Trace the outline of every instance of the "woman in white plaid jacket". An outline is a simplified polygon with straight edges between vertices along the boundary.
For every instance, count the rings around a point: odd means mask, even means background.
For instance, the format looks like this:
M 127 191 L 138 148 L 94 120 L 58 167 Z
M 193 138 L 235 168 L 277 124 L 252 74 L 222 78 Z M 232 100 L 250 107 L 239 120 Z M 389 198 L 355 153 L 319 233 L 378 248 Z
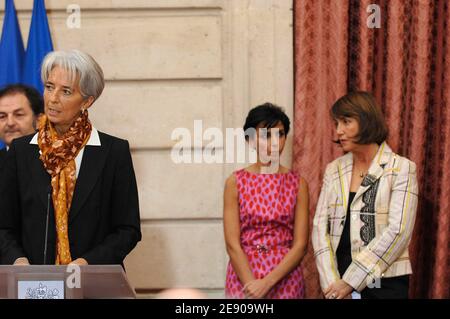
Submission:
M 372 95 L 366 92 L 352 92 L 338 99 L 331 109 L 331 113 L 336 125 L 337 142 L 346 153 L 329 164 L 326 169 L 322 188 L 317 206 L 313 224 L 312 241 L 322 289 L 326 298 L 333 299 L 349 298 L 352 292 L 359 292 L 362 298 L 408 298 L 409 276 L 412 272 L 408 251 L 408 247 L 414 225 L 417 207 L 418 189 L 415 163 L 394 153 L 385 142 L 388 132 L 383 116 Z

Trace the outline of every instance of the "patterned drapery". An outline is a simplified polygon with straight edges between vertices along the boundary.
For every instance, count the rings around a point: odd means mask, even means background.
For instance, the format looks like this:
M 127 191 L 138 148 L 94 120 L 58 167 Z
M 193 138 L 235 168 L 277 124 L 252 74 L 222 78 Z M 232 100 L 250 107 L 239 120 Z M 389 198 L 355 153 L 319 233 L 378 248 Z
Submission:
M 365 90 L 373 93 L 384 110 L 390 133 L 388 142 L 394 151 L 414 161 L 417 165 L 420 192 L 418 212 L 410 250 L 414 273 L 410 282 L 410 298 L 450 298 L 450 255 L 449 251 L 450 229 L 450 1 L 444 0 L 294 0 L 295 72 L 294 148 L 293 157 L 293 167 L 309 182 L 311 201 L 310 211 L 312 220 L 326 164 L 343 153 L 333 142 L 334 128 L 328 111 L 335 100 L 351 90 Z M 311 244 L 303 263 L 307 287 L 307 297 L 318 298 L 321 294 Z M 369 28 L 367 22 L 374 18 L 372 4 L 378 5 L 380 16 L 380 28 Z

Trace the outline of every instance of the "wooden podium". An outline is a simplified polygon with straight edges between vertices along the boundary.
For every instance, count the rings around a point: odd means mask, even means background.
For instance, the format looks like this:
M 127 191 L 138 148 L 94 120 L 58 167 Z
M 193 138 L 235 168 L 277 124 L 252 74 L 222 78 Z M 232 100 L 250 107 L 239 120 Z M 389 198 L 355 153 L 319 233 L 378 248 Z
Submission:
M 74 266 L 37 265 L 21 266 L 0 266 L 0 298 L 13 299 L 117 299 L 121 298 L 134 299 L 136 295 L 127 278 L 123 268 L 119 265 L 96 265 Z

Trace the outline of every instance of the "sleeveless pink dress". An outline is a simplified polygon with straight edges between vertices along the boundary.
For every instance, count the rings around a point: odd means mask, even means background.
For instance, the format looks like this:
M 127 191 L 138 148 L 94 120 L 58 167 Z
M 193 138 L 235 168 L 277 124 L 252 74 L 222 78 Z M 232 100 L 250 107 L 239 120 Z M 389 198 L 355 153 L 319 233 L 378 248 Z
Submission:
M 298 190 L 298 175 L 291 171 L 284 174 L 255 174 L 242 169 L 235 172 L 238 193 L 241 239 L 241 245 L 248 258 L 254 277 L 260 279 L 264 277 L 278 265 L 289 250 L 292 244 L 296 201 Z M 300 264 L 272 288 L 265 297 L 269 299 L 298 299 L 304 297 L 304 282 Z M 226 276 L 225 293 L 227 298 L 245 298 L 242 284 L 229 261 Z

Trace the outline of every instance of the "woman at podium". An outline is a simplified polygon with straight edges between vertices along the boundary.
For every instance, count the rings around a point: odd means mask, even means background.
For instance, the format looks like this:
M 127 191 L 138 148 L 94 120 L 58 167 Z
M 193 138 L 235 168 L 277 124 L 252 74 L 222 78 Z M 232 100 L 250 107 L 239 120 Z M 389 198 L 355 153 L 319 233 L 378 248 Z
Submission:
M 97 131 L 89 120 L 88 110 L 102 93 L 104 86 L 104 76 L 101 68 L 91 56 L 78 50 L 50 52 L 44 59 L 41 72 L 44 88 L 45 114 L 38 119 L 38 133 L 14 140 L 8 153 L 0 186 L 0 250 L 3 264 L 25 265 L 30 264 L 49 264 L 64 265 L 72 263 L 81 265 L 94 264 L 120 264 L 141 238 L 137 185 L 128 141 Z

